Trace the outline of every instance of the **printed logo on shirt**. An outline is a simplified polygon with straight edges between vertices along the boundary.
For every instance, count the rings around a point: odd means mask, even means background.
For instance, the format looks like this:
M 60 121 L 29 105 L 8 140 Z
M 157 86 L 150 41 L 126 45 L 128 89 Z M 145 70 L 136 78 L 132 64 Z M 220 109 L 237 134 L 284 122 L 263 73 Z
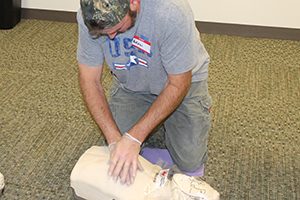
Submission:
M 138 57 L 133 53 L 135 52 L 131 52 L 131 55 L 129 56 L 129 60 L 126 64 L 114 63 L 114 69 L 117 70 L 129 70 L 133 67 L 139 67 L 137 66 L 148 68 L 148 62 L 145 60 Z
M 119 64 L 115 63 L 114 65 L 114 69 L 119 70 L 127 70 L 127 68 L 125 64 Z
M 112 40 L 108 38 L 107 38 L 106 42 L 108 46 L 109 50 L 109 52 L 112 58 L 118 58 L 122 56 L 126 56 L 129 57 L 133 51 L 140 54 L 147 55 L 147 57 L 151 58 L 153 54 L 151 50 L 150 49 L 150 53 L 145 52 L 147 51 L 141 50 L 141 49 L 134 46 L 133 45 L 132 43 L 133 39 L 131 38 L 122 38 L 117 36 L 117 37 Z M 140 35 L 142 36 L 139 37 L 146 41 L 148 41 L 148 39 L 144 36 Z

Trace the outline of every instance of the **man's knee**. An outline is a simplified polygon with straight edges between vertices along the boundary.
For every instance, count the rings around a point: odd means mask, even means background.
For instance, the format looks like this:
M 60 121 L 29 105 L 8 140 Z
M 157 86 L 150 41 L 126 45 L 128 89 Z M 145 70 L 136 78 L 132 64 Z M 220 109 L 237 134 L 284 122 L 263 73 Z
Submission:
M 197 170 L 202 167 L 202 165 L 206 162 L 207 158 L 207 151 L 203 151 L 201 154 L 201 152 L 191 153 L 192 152 L 187 152 L 179 156 L 173 156 L 174 161 L 180 170 L 187 172 L 192 172 Z

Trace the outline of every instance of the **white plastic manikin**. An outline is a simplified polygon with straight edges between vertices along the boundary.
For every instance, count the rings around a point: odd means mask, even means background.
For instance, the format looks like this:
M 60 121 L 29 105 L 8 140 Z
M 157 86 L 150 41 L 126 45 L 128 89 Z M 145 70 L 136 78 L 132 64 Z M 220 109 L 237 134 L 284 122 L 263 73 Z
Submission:
M 107 147 L 101 146 L 93 146 L 82 155 L 76 164 L 71 174 L 71 186 L 75 193 L 75 197 L 79 199 L 94 200 L 190 200 L 194 199 L 201 200 L 219 200 L 219 193 L 205 182 L 182 174 L 174 174 L 171 181 L 168 178 L 169 169 L 163 169 L 157 165 L 154 165 L 140 156 L 139 159 L 143 167 L 144 171 L 139 171 L 133 184 L 129 186 L 116 182 L 107 174 L 108 170 L 109 151 Z

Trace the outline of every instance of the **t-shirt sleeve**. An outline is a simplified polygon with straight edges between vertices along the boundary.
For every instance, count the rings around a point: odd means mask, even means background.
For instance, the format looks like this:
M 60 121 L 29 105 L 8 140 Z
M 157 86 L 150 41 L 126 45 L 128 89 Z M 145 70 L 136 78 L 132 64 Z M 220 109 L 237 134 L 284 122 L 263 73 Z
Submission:
M 199 32 L 196 30 L 193 15 L 192 13 L 188 12 L 187 13 L 180 9 L 176 7 L 170 7 L 167 17 L 162 28 L 163 32 L 162 33 L 160 49 L 160 53 L 162 58 L 163 65 L 168 74 L 178 74 L 186 72 L 196 67 L 198 58 L 197 57 L 197 48 L 199 44 Z
M 100 40 L 101 39 L 95 39 L 90 35 L 86 26 L 84 23 L 81 13 L 81 12 L 80 8 L 77 13 L 78 31 L 78 37 L 77 56 L 77 60 L 80 64 L 84 64 L 88 66 L 102 66 L 104 60 L 103 51 L 101 47 Z

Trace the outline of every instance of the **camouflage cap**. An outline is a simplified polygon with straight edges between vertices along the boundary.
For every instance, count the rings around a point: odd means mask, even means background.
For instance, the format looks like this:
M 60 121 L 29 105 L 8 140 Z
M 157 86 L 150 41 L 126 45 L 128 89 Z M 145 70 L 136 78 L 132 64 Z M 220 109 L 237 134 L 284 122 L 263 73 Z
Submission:
M 84 21 L 89 30 L 99 29 L 103 29 L 112 27 L 119 23 L 125 16 L 127 14 L 129 10 L 130 0 L 80 0 L 81 8 Z

